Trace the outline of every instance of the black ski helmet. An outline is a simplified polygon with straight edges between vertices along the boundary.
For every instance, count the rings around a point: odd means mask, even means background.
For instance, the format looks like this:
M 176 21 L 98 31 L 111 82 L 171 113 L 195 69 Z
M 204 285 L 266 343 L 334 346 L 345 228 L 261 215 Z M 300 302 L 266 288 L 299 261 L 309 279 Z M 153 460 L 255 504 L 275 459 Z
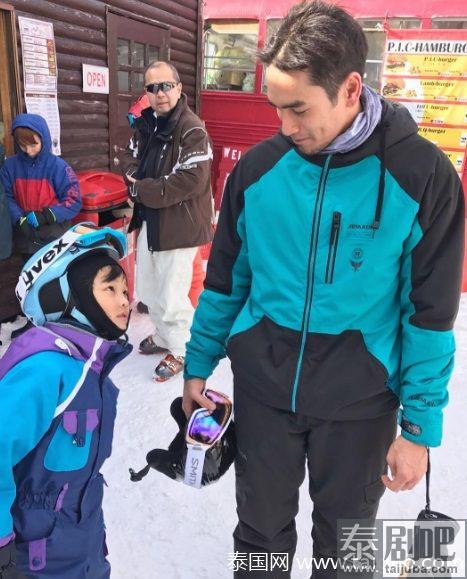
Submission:
M 187 446 L 185 435 L 188 421 L 182 408 L 182 398 L 178 397 L 171 403 L 170 412 L 178 426 L 179 430 L 167 449 L 153 449 L 146 455 L 147 465 L 141 471 L 137 472 L 130 468 L 131 481 L 139 481 L 153 468 L 174 480 L 183 481 L 185 474 L 185 465 L 187 453 Z M 233 462 L 236 454 L 236 440 L 233 420 L 231 421 L 226 431 L 220 440 L 215 443 L 205 454 L 201 486 L 206 486 L 216 481 L 225 474 Z

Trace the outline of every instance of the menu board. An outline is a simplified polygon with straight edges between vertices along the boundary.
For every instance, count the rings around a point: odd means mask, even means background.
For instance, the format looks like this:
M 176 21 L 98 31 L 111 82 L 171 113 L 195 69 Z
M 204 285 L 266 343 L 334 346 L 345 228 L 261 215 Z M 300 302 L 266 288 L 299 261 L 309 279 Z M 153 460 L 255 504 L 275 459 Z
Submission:
M 38 114 L 44 117 L 48 124 L 52 139 L 52 152 L 57 155 L 61 154 L 60 141 L 60 122 L 57 98 L 57 64 L 53 24 L 49 22 L 18 16 L 21 40 L 25 98 L 27 112 Z
M 419 133 L 442 149 L 447 155 L 461 177 L 465 168 L 467 144 L 467 31 L 461 30 L 388 30 L 383 68 L 381 92 L 389 100 L 400 101 L 406 106 L 419 126 Z
M 25 92 L 41 93 L 57 91 L 57 70 L 55 44 L 53 27 L 53 23 L 18 16 L 21 37 L 24 79 L 24 88 Z

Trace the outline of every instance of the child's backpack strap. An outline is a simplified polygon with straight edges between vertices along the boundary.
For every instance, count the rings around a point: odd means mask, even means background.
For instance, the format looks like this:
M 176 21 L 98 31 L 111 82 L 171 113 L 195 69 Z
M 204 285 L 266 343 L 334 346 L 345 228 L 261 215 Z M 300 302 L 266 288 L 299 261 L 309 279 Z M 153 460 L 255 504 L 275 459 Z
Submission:
M 76 384 L 70 393 L 64 401 L 60 404 L 57 407 L 54 414 L 54 418 L 63 412 L 69 405 L 78 393 L 81 387 L 85 380 L 89 370 L 90 370 L 92 365 L 96 360 L 98 352 L 104 341 L 102 338 L 96 337 L 92 352 L 90 356 L 86 361 L 83 366 L 82 370 L 81 375 Z

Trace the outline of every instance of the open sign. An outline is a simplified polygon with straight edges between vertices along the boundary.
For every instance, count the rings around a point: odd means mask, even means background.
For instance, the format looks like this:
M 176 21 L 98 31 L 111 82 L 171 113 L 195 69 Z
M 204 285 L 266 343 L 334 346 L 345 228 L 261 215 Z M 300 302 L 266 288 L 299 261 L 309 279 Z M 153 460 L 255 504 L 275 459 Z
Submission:
M 83 92 L 109 94 L 109 69 L 106 67 L 102 67 L 91 65 L 83 64 Z

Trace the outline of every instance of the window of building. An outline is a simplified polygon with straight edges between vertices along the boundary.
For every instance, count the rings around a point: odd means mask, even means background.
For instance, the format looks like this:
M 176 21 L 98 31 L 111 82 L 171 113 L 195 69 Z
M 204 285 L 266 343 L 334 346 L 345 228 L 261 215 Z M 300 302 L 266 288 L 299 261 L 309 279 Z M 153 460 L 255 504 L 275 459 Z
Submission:
M 265 47 L 271 42 L 273 38 L 277 33 L 280 26 L 282 22 L 282 19 L 271 19 L 267 21 L 266 26 L 266 30 Z M 262 92 L 266 94 L 265 75 L 265 67 L 263 67 L 262 76 L 263 74 L 262 85 Z
M 461 18 L 452 18 L 444 19 L 436 18 L 432 20 L 432 28 L 437 29 L 467 29 L 467 19 Z
M 217 90 L 253 92 L 255 84 L 256 56 L 258 37 L 258 22 L 208 21 L 205 26 L 204 45 L 204 65 L 203 88 L 209 90 Z
M 389 26 L 393 29 L 419 29 L 421 26 L 421 20 L 414 18 L 389 18 L 388 21 Z
M 0 145 L 8 156 L 14 153 L 13 139 L 11 135 L 11 125 L 13 118 L 21 111 L 21 103 L 19 85 L 19 72 L 16 46 L 16 32 L 13 8 L 9 5 L 0 2 Z
M 367 40 L 369 49 L 366 62 L 364 79 L 365 83 L 376 90 L 379 90 L 380 81 L 382 70 L 386 37 L 382 19 L 357 19 L 364 30 Z M 413 18 L 391 18 L 386 21 L 390 28 L 395 29 L 416 29 L 421 27 L 421 20 Z
M 117 62 L 118 70 L 117 74 L 118 82 L 118 89 L 120 93 L 137 94 L 144 89 L 144 72 L 146 67 L 152 62 L 159 59 L 159 48 L 148 43 L 138 42 L 132 39 L 122 38 L 117 38 Z
M 376 90 L 379 90 L 380 80 L 382 70 L 384 49 L 385 48 L 386 34 L 382 27 L 382 22 L 373 21 L 375 26 L 369 27 L 364 25 L 363 27 L 368 45 L 368 53 L 365 66 L 364 81 L 366 84 Z
M 269 43 L 277 33 L 282 22 L 282 19 L 268 19 L 266 25 L 266 32 L 265 45 L 266 47 Z

